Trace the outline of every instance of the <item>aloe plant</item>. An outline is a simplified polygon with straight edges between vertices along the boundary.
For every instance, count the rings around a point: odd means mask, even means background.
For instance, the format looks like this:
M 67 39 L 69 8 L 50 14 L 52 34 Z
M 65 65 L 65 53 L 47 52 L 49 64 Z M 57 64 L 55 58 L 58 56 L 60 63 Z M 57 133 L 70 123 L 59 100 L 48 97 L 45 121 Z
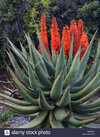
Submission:
M 10 109 L 18 113 L 29 115 L 34 113 L 34 119 L 27 124 L 21 126 L 18 128 L 32 128 L 36 127 L 45 128 L 66 128 L 64 127 L 72 128 L 77 127 L 84 126 L 100 118 L 100 115 L 96 112 L 100 111 L 100 99 L 98 99 L 89 104 L 86 102 L 100 90 L 100 71 L 99 73 L 100 67 L 100 40 L 98 46 L 96 57 L 94 63 L 88 73 L 84 75 L 83 71 L 85 71 L 91 49 L 94 41 L 95 35 L 93 37 L 84 55 L 80 61 L 80 47 L 72 62 L 71 60 L 72 56 L 73 38 L 72 39 L 70 54 L 67 63 L 66 61 L 64 53 L 63 43 L 61 49 L 59 56 L 54 52 L 52 50 L 52 57 L 51 59 L 41 40 L 38 34 L 38 36 L 42 52 L 42 55 L 36 49 L 29 35 L 30 34 L 25 34 L 29 47 L 29 55 L 21 43 L 22 52 L 8 39 L 10 45 L 7 53 L 11 62 L 15 72 L 7 65 L 8 70 L 9 70 L 12 77 L 15 85 L 21 95 L 23 96 L 24 100 L 16 99 L 4 94 L 0 93 L 0 97 L 10 102 L 5 102 L 0 100 L 0 104 L 5 106 Z M 19 62 L 18 64 L 14 56 L 15 54 Z M 54 60 L 57 60 L 55 65 Z

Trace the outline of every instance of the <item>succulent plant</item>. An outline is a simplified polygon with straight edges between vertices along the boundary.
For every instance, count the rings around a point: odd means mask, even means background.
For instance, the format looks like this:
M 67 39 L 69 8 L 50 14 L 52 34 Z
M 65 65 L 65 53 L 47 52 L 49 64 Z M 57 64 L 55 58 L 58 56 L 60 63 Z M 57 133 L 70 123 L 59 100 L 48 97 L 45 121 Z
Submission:
M 6 95 L 0 93 L 0 96 L 10 102 L 8 103 L 0 100 L 0 104 L 1 104 L 18 113 L 29 115 L 33 115 L 34 116 L 33 120 L 26 124 L 19 127 L 20 128 L 59 128 L 73 128 L 77 127 L 84 126 L 97 120 L 100 116 L 97 112 L 100 111 L 100 100 L 99 98 L 91 103 L 88 103 L 88 100 L 96 94 L 100 89 L 100 42 L 98 43 L 98 47 L 96 57 L 92 66 L 89 72 L 85 73 L 86 66 L 88 61 L 90 52 L 94 41 L 95 35 L 93 37 L 86 51 L 80 60 L 81 48 L 80 46 L 77 52 L 73 57 L 74 34 L 72 37 L 71 45 L 69 55 L 66 62 L 64 51 L 63 41 L 60 51 L 59 49 L 59 54 L 55 53 L 52 49 L 52 58 L 49 53 L 42 41 L 38 32 L 39 44 L 41 51 L 36 50 L 35 46 L 30 38 L 29 34 L 25 34 L 29 48 L 29 55 L 23 46 L 20 42 L 22 50 L 21 52 L 8 38 L 9 44 L 9 49 L 7 53 L 11 62 L 15 72 L 7 65 L 7 67 L 13 79 L 13 81 L 23 98 L 23 100 L 16 99 Z M 14 58 L 17 57 L 18 61 Z
M 78 127 L 92 122 L 99 118 L 99 115 L 95 114 L 100 110 L 100 99 L 98 99 L 91 104 L 87 104 L 87 102 L 93 95 L 99 91 L 100 87 L 99 57 L 100 55 L 100 41 L 99 43 L 96 58 L 92 67 L 88 73 L 82 76 L 86 66 L 94 38 L 94 36 L 90 44 L 81 61 L 80 60 L 80 49 L 79 49 L 70 66 L 69 71 L 67 69 L 68 64 L 66 64 L 63 45 L 60 52 L 60 55 L 56 58 L 57 55 L 53 52 L 52 60 L 49 56 L 40 38 L 39 38 L 42 51 L 42 55 L 37 51 L 29 35 L 26 35 L 27 40 L 29 45 L 30 53 L 30 57 L 22 45 L 22 52 L 18 49 L 8 40 L 10 44 L 10 48 L 8 54 L 11 62 L 15 70 L 16 75 L 9 66 L 7 66 L 12 76 L 14 82 L 20 93 L 25 100 L 19 100 L 0 93 L 0 97 L 1 97 L 7 100 L 12 103 L 7 103 L 0 100 L 0 104 L 1 104 L 19 113 L 30 115 L 31 114 L 35 114 L 33 120 L 27 124 L 20 127 L 23 128 L 42 127 L 62 128 L 67 127 Z M 12 50 L 18 59 L 21 65 L 24 69 L 24 72 L 18 64 L 12 52 Z M 53 64 L 53 60 L 57 59 L 56 68 Z M 73 53 L 70 51 L 69 60 Z M 71 45 L 73 47 L 73 41 Z

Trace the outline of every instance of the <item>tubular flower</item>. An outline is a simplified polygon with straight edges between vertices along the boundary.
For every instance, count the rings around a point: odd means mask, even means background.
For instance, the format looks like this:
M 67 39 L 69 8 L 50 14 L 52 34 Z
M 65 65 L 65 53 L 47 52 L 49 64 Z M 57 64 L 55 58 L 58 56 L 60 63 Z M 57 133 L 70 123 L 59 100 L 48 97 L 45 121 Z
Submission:
M 80 42 L 81 49 L 80 60 L 81 60 L 83 56 L 89 45 L 88 38 L 87 34 L 84 32 L 83 32 Z
M 81 18 L 78 22 L 78 39 L 79 43 L 84 30 L 83 24 L 83 20 Z
M 63 27 L 62 38 L 62 40 L 64 44 L 64 49 L 65 57 L 68 57 L 69 56 L 70 48 L 70 34 L 69 27 L 67 26 L 65 27 Z
M 40 36 L 43 43 L 45 47 L 49 54 L 49 49 L 48 42 L 47 33 L 46 22 L 46 18 L 44 14 L 42 14 L 41 17 L 41 29 Z M 39 43 L 39 51 L 41 54 L 41 48 Z
M 56 18 L 52 18 L 51 32 L 51 46 L 52 50 L 54 50 L 56 54 L 58 51 L 60 51 L 61 47 L 60 37 L 59 30 L 57 24 Z
M 72 34 L 74 34 L 74 38 L 73 49 L 73 56 L 75 56 L 79 48 L 78 36 L 78 32 L 77 25 L 75 20 L 73 20 L 71 21 L 70 30 L 70 36 L 72 41 Z

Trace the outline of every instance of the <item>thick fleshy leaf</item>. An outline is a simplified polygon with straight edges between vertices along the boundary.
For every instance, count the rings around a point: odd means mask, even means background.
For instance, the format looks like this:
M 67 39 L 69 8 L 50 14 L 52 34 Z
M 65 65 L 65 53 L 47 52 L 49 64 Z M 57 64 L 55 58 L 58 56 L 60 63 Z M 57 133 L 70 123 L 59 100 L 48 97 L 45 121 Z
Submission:
M 31 105 L 31 103 L 27 101 L 22 100 L 24 101 L 17 99 L 16 99 L 5 94 L 1 94 L 0 92 L 0 98 L 1 96 L 4 100 L 5 99 L 10 102 L 13 103 L 20 105 L 27 106 Z
M 9 42 L 10 46 L 9 46 L 18 58 L 20 62 L 24 68 L 27 74 L 28 69 L 27 60 L 27 59 L 24 55 L 12 42 L 7 38 L 8 42 Z
M 42 68 L 46 75 L 47 75 L 47 73 L 44 62 L 43 63 L 42 55 L 37 51 L 33 42 L 31 39 L 29 34 L 27 34 L 29 35 L 25 34 L 29 48 L 30 56 L 32 67 L 34 68 L 39 64 L 40 64 Z M 33 57 L 32 49 L 33 49 L 35 56 L 37 60 L 37 64 L 34 64 Z
M 35 76 L 35 72 L 33 70 L 29 61 L 29 57 L 27 60 L 28 64 L 28 71 L 30 84 L 31 88 L 35 90 L 36 91 L 38 91 L 38 86 Z
M 49 105 L 42 91 L 40 91 L 39 96 L 39 105 L 42 110 L 50 110 L 54 109 L 54 106 Z
M 27 75 L 23 72 L 21 68 L 16 61 L 16 60 L 13 55 L 11 51 L 9 49 L 9 54 L 7 51 L 7 53 L 12 64 L 14 68 L 16 73 L 23 82 L 25 84 L 28 86 L 30 86 L 29 81 L 29 79 Z
M 25 99 L 26 100 L 30 102 L 35 105 L 38 105 L 38 100 L 33 98 L 34 97 L 38 96 L 37 95 L 37 92 L 33 92 L 31 91 L 22 84 L 19 80 L 11 69 L 12 68 L 8 67 L 9 70 L 11 75 L 13 78 L 14 82 L 16 85 L 16 86 L 18 89 L 20 93 Z
M 56 67 L 55 76 L 55 80 L 57 77 L 60 73 L 62 69 L 66 64 L 64 52 L 64 48 L 62 43 L 62 49 L 61 47 L 60 55 L 58 57 Z
M 50 124 L 52 128 L 64 128 L 63 124 L 59 121 L 57 121 L 54 117 L 53 113 L 51 112 L 50 111 L 49 121 L 50 119 Z
M 46 66 L 47 71 L 49 75 L 49 76 L 53 78 L 55 74 L 55 70 L 53 66 L 52 66 L 43 58 L 45 66 Z
M 100 106 L 100 98 L 97 99 L 93 101 L 93 102 L 88 104 L 86 103 L 87 104 L 82 104 L 78 105 L 79 108 L 84 109 L 89 109 L 93 108 L 98 107 Z
M 22 53 L 23 53 L 26 58 L 28 54 L 26 50 L 20 41 L 21 50 L 22 48 Z
M 50 97 L 54 100 L 58 100 L 61 96 L 63 88 L 63 84 L 64 74 L 65 67 L 64 67 L 58 76 L 55 80 L 52 87 L 50 94 Z
M 94 118 L 98 115 L 94 114 L 85 114 L 87 115 L 78 113 L 73 113 L 73 114 L 75 118 L 75 119 L 80 120 L 84 120 L 92 118 Z
M 90 43 L 88 48 L 82 58 L 81 62 L 80 63 L 79 76 L 80 78 L 80 74 L 82 77 L 86 68 L 87 63 L 89 58 L 90 52 L 95 38 L 95 36 L 97 32 L 97 30 L 93 37 Z
M 79 84 L 79 86 L 85 82 L 88 78 L 88 76 L 89 78 L 96 69 L 97 64 L 100 58 L 100 42 L 99 40 L 97 51 L 96 57 L 92 66 L 88 73 L 85 74 L 85 76 L 83 76 L 82 80 L 78 82 L 77 83 L 77 87 Z
M 100 85 L 100 71 L 87 86 L 78 92 L 72 95 L 71 98 L 75 100 L 75 99 L 79 99 L 85 96 L 85 95 L 89 95 L 87 94 L 89 93 L 93 90 Z
M 71 66 L 73 58 L 73 45 L 74 39 L 74 35 L 73 33 L 72 38 L 71 45 L 70 52 L 67 65 L 67 70 L 69 73 L 69 70 Z
M 56 67 L 58 55 L 58 53 L 56 54 L 52 49 L 52 62 L 54 67 Z
M 29 123 L 19 127 L 17 128 L 35 128 L 41 124 L 41 122 L 42 124 L 45 119 L 48 113 L 47 111 L 43 111 L 41 112 L 31 121 Z
M 74 87 L 71 88 L 71 93 L 78 93 L 78 91 L 79 91 L 86 87 L 93 79 L 96 75 L 97 74 L 98 74 L 100 67 L 100 61 L 98 61 L 98 65 L 97 63 L 95 70 L 91 75 L 90 77 L 87 77 L 89 78 L 85 81 L 86 82 L 82 84 L 82 85 Z M 75 85 L 77 85 L 76 83 Z
M 28 114 L 32 114 L 37 112 L 40 111 L 40 110 L 39 106 L 22 106 L 14 104 L 7 103 L 2 101 L 0 101 L 0 104 L 6 106 L 8 108 L 13 110 L 14 111 L 19 112 L 17 113 Z
M 35 52 L 33 47 L 31 47 L 32 55 L 32 59 L 34 63 L 35 67 L 36 68 L 34 68 L 37 76 L 40 82 L 44 85 L 48 87 L 51 87 L 52 84 L 51 83 L 48 78 L 48 77 L 44 72 L 40 64 L 41 64 L 41 59 L 40 61 L 38 57 L 37 59 L 36 53 L 37 52 Z
M 70 69 L 64 81 L 64 87 L 65 89 L 68 85 L 68 84 L 72 86 L 74 85 L 76 80 L 77 80 L 79 72 L 80 64 L 80 47 L 79 50 L 76 55 L 73 61 Z
M 60 101 L 55 104 L 60 107 L 64 107 L 68 105 L 71 101 L 70 90 L 71 87 L 69 85 L 65 90 L 60 100 L 58 100 Z
M 56 108 L 54 111 L 54 115 L 57 121 L 63 121 L 68 118 L 69 118 L 70 114 L 70 110 L 68 110 L 65 108 Z
M 76 120 L 73 116 L 71 116 L 68 121 L 68 122 L 74 126 L 80 126 L 88 124 L 95 121 L 96 119 L 97 118 L 92 118 L 84 120 L 78 121 L 80 120 Z
M 70 102 L 74 105 L 79 104 L 81 104 L 87 101 L 92 97 L 100 90 L 100 86 L 98 87 L 85 96 L 77 100 Z

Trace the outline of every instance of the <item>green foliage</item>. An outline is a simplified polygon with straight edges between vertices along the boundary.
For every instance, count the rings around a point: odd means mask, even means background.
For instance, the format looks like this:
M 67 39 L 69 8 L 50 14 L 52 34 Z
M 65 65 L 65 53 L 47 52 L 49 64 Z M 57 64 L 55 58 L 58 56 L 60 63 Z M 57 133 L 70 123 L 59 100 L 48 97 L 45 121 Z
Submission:
M 27 12 L 24 16 L 25 27 L 24 27 L 26 31 L 30 32 L 31 37 L 32 36 L 36 29 L 36 26 L 39 30 L 40 28 L 40 20 L 39 22 L 42 13 L 45 13 L 48 19 L 49 16 L 50 18 L 50 13 L 58 8 L 56 7 L 58 6 L 53 6 L 50 0 L 45 0 L 47 1 L 43 0 L 33 0 L 35 1 L 31 0 L 27 0 L 27 7 L 26 5 Z
M 100 19 L 99 14 L 100 16 L 100 5 L 99 1 L 93 1 L 95 2 L 86 3 L 83 7 L 78 9 L 78 10 L 77 18 L 82 18 L 84 22 L 85 26 L 85 30 L 88 32 L 88 36 L 91 38 L 93 33 L 97 30 L 99 29 Z
M 25 6 L 25 1 L 19 0 L 6 0 L 8 1 L 1 0 L 0 3 L 0 69 L 4 68 L 4 65 L 3 60 L 7 60 L 7 57 L 4 51 L 4 49 L 6 49 L 8 44 L 6 39 L 7 35 L 15 44 L 19 40 L 23 38 L 23 33 L 22 35 L 23 28 L 22 30 L 23 22 L 23 15 L 24 15 L 26 11 Z M 17 45 L 18 47 L 18 44 Z
M 0 113 L 0 122 L 7 121 L 8 120 L 12 120 L 13 114 L 13 112 L 9 110 L 5 111 L 4 113 Z

